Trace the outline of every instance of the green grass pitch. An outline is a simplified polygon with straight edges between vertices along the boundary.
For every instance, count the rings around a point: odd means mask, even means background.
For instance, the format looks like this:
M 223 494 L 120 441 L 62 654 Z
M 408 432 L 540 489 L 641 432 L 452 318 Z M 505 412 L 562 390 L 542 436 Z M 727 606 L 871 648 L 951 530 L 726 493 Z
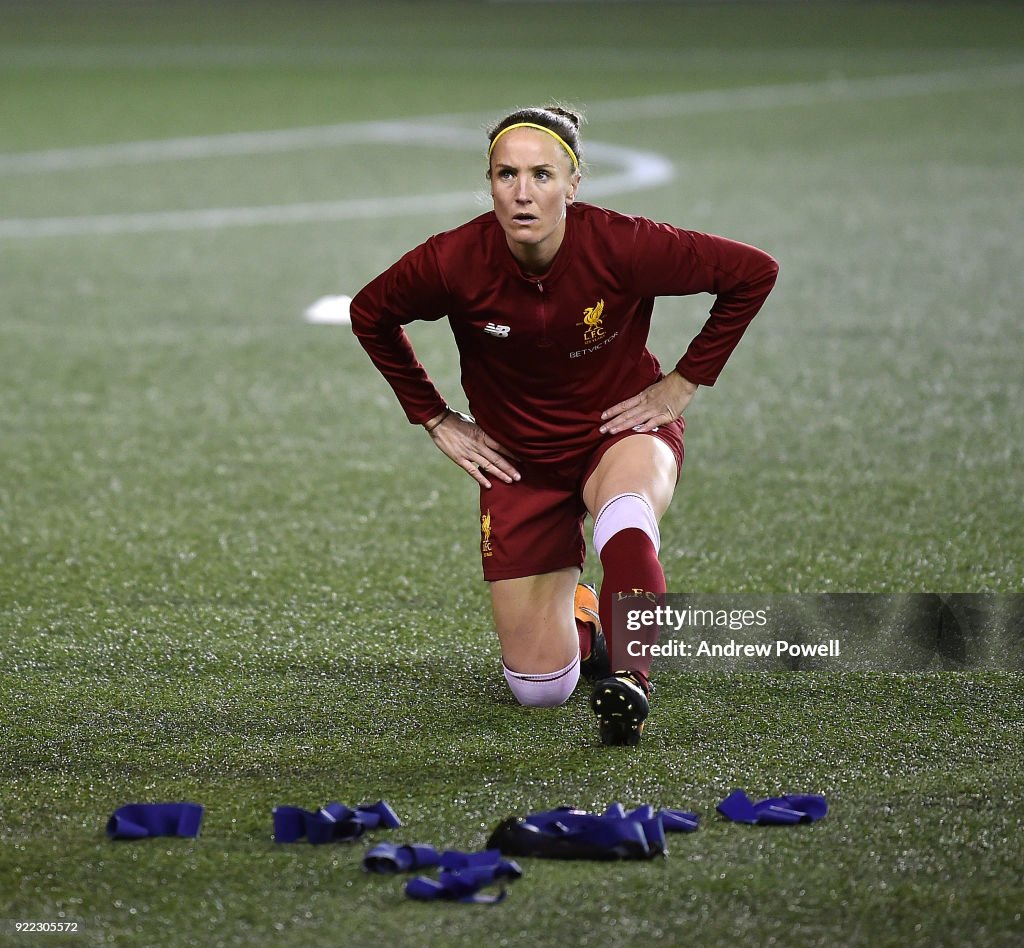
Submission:
M 644 745 L 601 749 L 583 691 L 558 713 L 525 712 L 506 693 L 479 572 L 474 488 L 402 414 L 347 330 L 303 323 L 302 311 L 323 294 L 353 292 L 412 245 L 483 208 L 483 123 L 516 105 L 556 98 L 588 108 L 587 140 L 670 160 L 673 179 L 600 196 L 607 205 L 760 244 L 783 263 L 780 283 L 714 389 L 701 391 L 688 414 L 687 461 L 662 548 L 670 591 L 709 594 L 1023 591 L 1024 14 L 1014 3 L 4 3 L 0 16 L 0 942 L 43 943 L 15 931 L 15 921 L 78 921 L 79 935 L 47 944 L 134 945 L 1019 945 L 1024 937 L 1024 696 L 1020 641 L 963 666 L 855 667 L 804 673 L 663 663 Z M 368 877 L 358 867 L 365 845 L 279 846 L 270 839 L 272 806 L 389 800 L 406 826 L 369 837 L 473 850 L 501 818 L 568 803 L 597 810 L 616 800 L 698 810 L 704 825 L 650 865 L 529 861 L 500 906 L 420 905 L 403 898 L 400 878 Z M 107 816 L 124 802 L 191 799 L 208 808 L 200 839 L 113 844 L 102 835 Z M 735 786 L 755 795 L 825 793 L 832 813 L 816 825 L 775 831 L 716 821 L 713 806 Z M 672 362 L 703 321 L 707 298 L 659 302 L 651 347 Z M 446 326 L 419 326 L 412 339 L 439 386 L 458 405 L 458 368 Z M 422 117 L 463 131 L 458 143 L 409 139 Z M 395 141 L 349 136 L 354 123 L 400 122 Z M 313 129 L 306 141 L 223 135 Z M 595 149 L 593 184 L 615 170 Z

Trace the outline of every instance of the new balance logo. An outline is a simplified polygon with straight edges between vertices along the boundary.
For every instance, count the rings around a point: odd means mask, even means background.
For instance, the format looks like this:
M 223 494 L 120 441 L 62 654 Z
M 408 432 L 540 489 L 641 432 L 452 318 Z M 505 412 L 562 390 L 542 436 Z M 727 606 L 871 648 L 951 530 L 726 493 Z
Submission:
M 510 326 L 506 325 L 496 324 L 490 321 L 484 328 L 485 332 L 496 337 L 505 338 L 509 336 L 510 330 Z

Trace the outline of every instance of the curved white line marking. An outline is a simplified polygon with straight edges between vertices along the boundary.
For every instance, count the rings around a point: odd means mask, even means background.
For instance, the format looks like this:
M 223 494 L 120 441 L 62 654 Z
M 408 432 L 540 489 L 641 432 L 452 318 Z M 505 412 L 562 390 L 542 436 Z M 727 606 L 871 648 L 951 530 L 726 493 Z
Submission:
M 214 208 L 121 214 L 0 220 L 0 239 L 129 234 L 297 223 L 328 222 L 434 213 L 473 208 L 483 211 L 487 204 L 480 193 L 461 191 L 447 193 L 310 202 L 276 205 Z M 590 142 L 587 153 L 596 163 L 611 165 L 615 170 L 587 180 L 584 197 L 602 197 L 613 193 L 654 187 L 671 180 L 674 174 L 673 163 L 656 154 L 599 142 Z M 332 127 L 333 144 L 378 143 L 480 148 L 481 134 L 464 129 L 397 123 L 367 123 Z M 258 146 L 277 150 L 287 142 L 289 147 L 323 147 L 325 130 L 309 129 L 322 134 L 305 139 L 307 144 L 291 145 L 294 140 L 282 137 L 289 133 L 259 133 Z M 178 157 L 194 157 L 200 140 L 183 139 L 172 146 Z M 219 136 L 201 146 L 229 149 L 242 146 L 238 136 Z M 136 143 L 135 148 L 162 145 L 166 148 L 169 143 Z M 220 154 L 239 153 L 224 150 Z M 316 146 L 308 144 L 315 137 Z
M 0 176 L 238 155 L 263 154 L 359 143 L 480 147 L 480 132 L 444 124 L 453 121 L 468 121 L 471 116 L 439 116 L 399 122 L 372 122 L 115 144 L 0 155 Z M 624 121 L 748 109 L 780 108 L 834 101 L 856 101 L 1020 84 L 1024 79 L 1024 63 L 1011 63 L 1001 66 L 752 87 L 639 97 L 595 103 L 589 110 L 593 119 Z M 484 206 L 476 194 L 457 192 L 445 194 L 278 205 L 70 217 L 32 218 L 0 220 L 0 239 L 130 233 L 341 220 L 426 213 Z M 673 179 L 673 163 L 659 154 L 598 143 L 588 144 L 588 156 L 619 166 L 615 173 L 588 179 L 584 197 L 655 187 Z
M 19 174 L 103 168 L 114 166 L 231 156 L 266 154 L 357 144 L 414 144 L 438 146 L 469 145 L 482 150 L 483 133 L 433 123 L 427 118 L 407 121 L 376 121 L 262 131 L 129 142 L 22 153 L 0 154 L 0 174 Z

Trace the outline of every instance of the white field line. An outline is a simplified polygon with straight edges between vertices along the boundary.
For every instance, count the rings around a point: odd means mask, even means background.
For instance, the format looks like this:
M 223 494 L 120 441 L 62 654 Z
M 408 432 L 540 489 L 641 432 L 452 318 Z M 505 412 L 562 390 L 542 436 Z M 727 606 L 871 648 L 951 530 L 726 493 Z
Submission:
M 481 213 L 488 207 L 485 195 L 469 191 L 402 196 L 364 198 L 271 205 L 81 216 L 0 220 L 0 239 L 127 234 L 295 223 L 332 222 L 475 209 Z M 595 160 L 612 166 L 616 170 L 593 177 L 587 181 L 586 196 L 596 197 L 657 186 L 671 180 L 675 172 L 672 163 L 658 154 L 591 141 L 587 153 Z M 428 141 L 436 145 L 480 147 L 481 133 L 439 126 L 424 129 L 415 124 L 405 127 L 400 123 L 387 123 L 386 141 L 393 145 L 420 145 Z M 359 125 L 364 138 L 352 133 L 347 142 L 382 142 L 379 126 Z
M 130 164 L 271 153 L 368 143 L 480 148 L 482 132 L 448 123 L 475 120 L 481 117 L 445 115 L 406 121 L 352 123 L 272 131 L 167 139 L 0 155 L 0 176 L 102 168 Z M 617 121 L 741 110 L 758 110 L 843 101 L 859 101 L 1024 83 L 1024 63 L 961 70 L 714 90 L 603 101 L 588 108 L 591 119 Z M 0 220 L 0 239 L 111 234 L 347 220 L 429 213 L 484 206 L 479 195 L 467 191 L 442 194 L 369 198 L 276 205 L 82 216 Z M 594 160 L 616 166 L 616 172 L 588 179 L 584 196 L 589 198 L 658 186 L 672 179 L 673 164 L 662 155 L 591 141 L 586 151 Z
M 760 110 L 837 102 L 851 102 L 965 91 L 984 88 L 1024 84 L 1024 62 L 998 66 L 844 79 L 832 78 L 820 81 L 770 85 L 610 100 L 598 103 L 587 112 L 590 118 L 604 121 L 643 120 L 739 110 Z
M 450 145 L 451 127 L 440 130 L 438 126 L 462 125 L 455 135 L 470 135 L 465 126 L 472 121 L 478 128 L 494 116 L 476 115 L 439 115 L 399 121 L 350 123 L 245 133 L 235 133 L 87 146 L 0 155 L 0 175 L 97 168 L 120 165 L 240 155 L 265 154 L 369 142 L 414 144 L 414 136 L 423 145 Z M 1024 62 L 1002 66 L 848 79 L 831 78 L 816 82 L 768 85 L 628 98 L 594 103 L 587 108 L 589 119 L 606 121 L 642 120 L 729 111 L 793 107 L 839 101 L 858 101 L 914 95 L 922 95 L 1024 83 Z M 481 137 L 478 130 L 474 135 L 473 146 L 480 147 Z
M 132 142 L 22 153 L 0 154 L 0 174 L 28 174 L 41 172 L 70 171 L 159 162 L 236 156 L 270 154 L 360 144 L 401 144 L 446 147 L 472 146 L 482 150 L 482 135 L 463 128 L 441 127 L 425 118 L 406 121 L 382 121 L 349 123 L 246 133 L 235 133 Z

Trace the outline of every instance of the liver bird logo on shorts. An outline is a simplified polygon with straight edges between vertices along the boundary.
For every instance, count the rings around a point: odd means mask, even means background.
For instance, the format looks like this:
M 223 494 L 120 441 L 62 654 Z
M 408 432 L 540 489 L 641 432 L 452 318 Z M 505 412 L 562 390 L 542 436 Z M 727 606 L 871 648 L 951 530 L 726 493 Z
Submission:
M 602 324 L 605 302 L 601 298 L 594 306 L 588 307 L 584 310 L 583 322 L 576 324 L 586 326 L 583 336 L 584 345 L 597 341 L 606 334 Z
M 481 515 L 481 552 L 483 556 L 489 556 L 493 555 L 491 543 L 491 514 L 489 508 L 485 513 Z

